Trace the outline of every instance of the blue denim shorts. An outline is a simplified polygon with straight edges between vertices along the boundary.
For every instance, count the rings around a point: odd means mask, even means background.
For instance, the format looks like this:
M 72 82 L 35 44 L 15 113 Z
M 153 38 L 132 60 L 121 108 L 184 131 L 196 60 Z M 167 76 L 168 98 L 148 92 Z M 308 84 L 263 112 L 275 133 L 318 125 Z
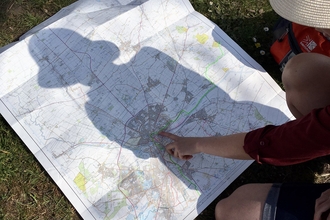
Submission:
M 263 211 L 263 216 L 262 220 L 275 220 L 276 214 L 277 205 L 278 199 L 280 192 L 280 188 L 282 184 L 276 183 L 274 183 L 270 189 L 270 190 L 266 199 Z
M 320 197 L 321 193 L 325 191 L 330 188 L 330 183 L 320 184 L 315 184 L 309 183 L 305 184 L 291 183 L 282 183 L 284 184 L 275 183 L 271 188 L 266 199 L 263 211 L 263 220 L 309 220 L 313 219 L 314 214 L 315 200 Z

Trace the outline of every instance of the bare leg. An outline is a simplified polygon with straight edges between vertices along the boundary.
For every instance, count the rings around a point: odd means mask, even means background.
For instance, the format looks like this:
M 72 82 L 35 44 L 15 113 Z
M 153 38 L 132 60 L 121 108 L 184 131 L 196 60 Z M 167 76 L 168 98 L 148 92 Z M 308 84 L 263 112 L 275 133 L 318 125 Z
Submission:
M 272 184 L 247 184 L 240 187 L 233 192 L 229 197 L 222 200 L 218 202 L 215 212 L 215 216 L 217 220 L 260 220 L 262 217 L 262 213 L 265 201 Z
M 307 114 L 312 110 L 316 108 L 321 108 L 330 104 L 330 58 L 321 54 L 309 53 L 303 53 L 291 58 L 287 64 L 283 72 L 282 79 L 286 93 L 287 104 L 293 115 L 297 118 L 299 118 Z

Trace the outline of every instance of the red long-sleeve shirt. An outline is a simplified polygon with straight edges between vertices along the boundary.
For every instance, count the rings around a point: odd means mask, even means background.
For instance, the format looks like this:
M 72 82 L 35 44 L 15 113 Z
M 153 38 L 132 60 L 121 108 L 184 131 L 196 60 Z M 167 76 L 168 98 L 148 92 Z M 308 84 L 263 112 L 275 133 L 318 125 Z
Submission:
M 313 159 L 322 156 L 330 154 L 330 105 L 324 108 L 314 110 L 310 113 L 302 118 L 288 122 L 282 125 L 278 126 L 269 125 L 265 127 L 247 133 L 244 143 L 244 151 L 259 163 L 266 163 L 274 165 L 287 165 L 299 163 Z

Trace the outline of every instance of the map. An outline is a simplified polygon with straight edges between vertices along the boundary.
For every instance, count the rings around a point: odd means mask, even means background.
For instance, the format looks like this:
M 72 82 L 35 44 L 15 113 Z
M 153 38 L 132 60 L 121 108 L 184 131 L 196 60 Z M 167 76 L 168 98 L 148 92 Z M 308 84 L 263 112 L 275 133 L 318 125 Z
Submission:
M 268 74 L 217 26 L 194 10 L 188 0 L 111 1 L 93 0 L 80 0 L 62 11 L 24 35 L 20 41 L 0 53 L 0 81 L 1 113 L 65 194 L 84 219 L 193 219 L 200 213 L 234 180 L 250 165 L 252 161 L 233 160 L 202 154 L 195 155 L 191 160 L 185 161 L 174 158 L 165 151 L 164 146 L 171 141 L 156 134 L 164 130 L 183 136 L 221 136 L 251 130 L 270 124 L 282 124 L 292 117 L 287 109 L 284 93 Z

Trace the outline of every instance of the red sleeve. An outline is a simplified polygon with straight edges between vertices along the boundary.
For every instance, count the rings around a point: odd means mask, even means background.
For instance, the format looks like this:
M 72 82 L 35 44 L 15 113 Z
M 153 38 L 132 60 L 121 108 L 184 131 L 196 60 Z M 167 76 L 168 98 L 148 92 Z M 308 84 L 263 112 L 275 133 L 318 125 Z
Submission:
M 291 121 L 279 126 L 268 125 L 268 126 L 247 133 L 244 143 L 244 151 L 259 163 L 266 163 L 274 165 L 287 165 L 299 163 L 322 156 L 330 154 L 330 106 L 326 107 L 321 109 L 316 109 L 304 117 L 297 120 Z

